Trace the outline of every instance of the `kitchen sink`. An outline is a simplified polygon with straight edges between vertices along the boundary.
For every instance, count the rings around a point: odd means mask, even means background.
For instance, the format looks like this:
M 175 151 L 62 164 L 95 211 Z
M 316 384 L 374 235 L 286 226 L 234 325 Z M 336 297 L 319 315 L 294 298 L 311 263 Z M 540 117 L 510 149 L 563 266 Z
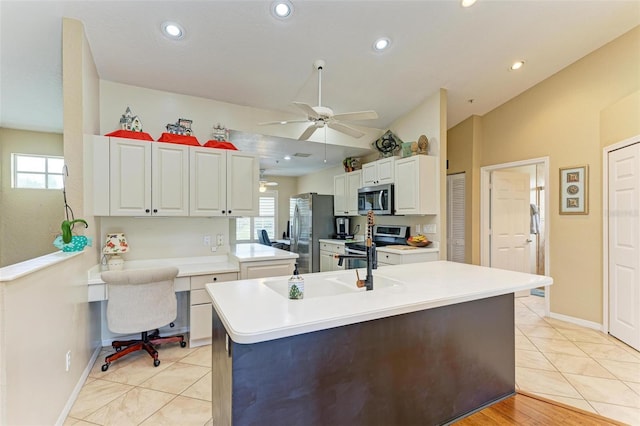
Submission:
M 344 274 L 331 276 L 323 275 L 309 275 L 305 276 L 305 283 L 304 298 L 315 298 L 362 292 L 366 292 L 365 287 L 359 288 L 356 285 L 356 276 L 354 271 L 353 275 L 344 276 Z M 281 277 L 279 278 L 267 278 L 262 281 L 264 285 L 283 297 L 288 298 L 288 280 Z M 398 288 L 403 285 L 400 281 L 380 275 L 374 274 L 374 291 L 390 288 Z M 361 274 L 363 280 L 365 276 Z

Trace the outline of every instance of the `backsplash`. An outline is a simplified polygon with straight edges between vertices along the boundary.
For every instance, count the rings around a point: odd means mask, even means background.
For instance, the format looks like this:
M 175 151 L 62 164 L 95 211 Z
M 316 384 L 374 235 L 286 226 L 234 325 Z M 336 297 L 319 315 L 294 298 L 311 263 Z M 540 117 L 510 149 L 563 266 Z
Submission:
M 138 260 L 156 258 L 172 258 L 196 256 L 209 256 L 229 253 L 229 218 L 215 218 L 177 217 L 173 218 L 163 217 L 156 218 L 152 217 L 134 218 L 130 217 L 112 217 L 102 217 L 99 247 L 104 245 L 106 233 L 115 232 L 121 232 L 125 234 L 131 250 L 122 256 L 126 260 Z M 207 246 L 202 243 L 205 236 L 211 236 L 211 246 Z M 216 246 L 217 235 L 222 235 L 223 241 L 223 246 Z M 211 251 L 212 246 L 217 247 L 216 253 Z

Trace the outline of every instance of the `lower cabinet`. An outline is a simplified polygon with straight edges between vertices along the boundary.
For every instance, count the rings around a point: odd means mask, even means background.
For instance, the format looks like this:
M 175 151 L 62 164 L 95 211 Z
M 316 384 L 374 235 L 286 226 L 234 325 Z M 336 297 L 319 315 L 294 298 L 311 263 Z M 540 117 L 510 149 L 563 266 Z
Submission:
M 286 260 L 278 260 L 264 261 L 244 262 L 240 263 L 240 279 L 250 279 L 283 276 L 291 276 L 293 272 L 296 261 L 295 259 L 290 259 Z
M 402 254 L 386 252 L 384 249 L 377 249 L 377 256 L 378 266 L 393 265 L 415 263 L 439 260 L 439 252 L 414 253 L 410 254 Z
M 334 271 L 343 270 L 345 266 L 338 266 L 338 259 L 334 257 L 337 254 L 344 254 L 344 244 L 325 242 L 320 241 L 320 272 Z
M 211 343 L 212 329 L 212 301 L 205 288 L 206 283 L 213 283 L 238 280 L 238 275 L 236 272 L 226 273 L 190 276 L 190 320 L 189 347 L 195 347 L 205 345 Z

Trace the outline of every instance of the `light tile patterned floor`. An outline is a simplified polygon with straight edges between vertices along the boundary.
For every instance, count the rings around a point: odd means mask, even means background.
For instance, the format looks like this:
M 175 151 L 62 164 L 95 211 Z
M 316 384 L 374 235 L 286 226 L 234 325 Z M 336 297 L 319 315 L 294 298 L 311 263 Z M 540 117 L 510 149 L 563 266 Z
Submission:
M 640 425 L 640 353 L 611 337 L 599 332 L 572 324 L 544 317 L 544 299 L 536 296 L 516 298 L 515 320 L 516 328 L 516 387 L 573 406 L 633 425 Z M 107 373 L 100 370 L 104 357 L 111 349 L 103 348 L 64 425 L 211 425 L 211 347 L 181 348 L 177 345 L 168 345 L 160 349 L 161 365 L 155 369 L 149 356 L 143 351 L 112 363 Z

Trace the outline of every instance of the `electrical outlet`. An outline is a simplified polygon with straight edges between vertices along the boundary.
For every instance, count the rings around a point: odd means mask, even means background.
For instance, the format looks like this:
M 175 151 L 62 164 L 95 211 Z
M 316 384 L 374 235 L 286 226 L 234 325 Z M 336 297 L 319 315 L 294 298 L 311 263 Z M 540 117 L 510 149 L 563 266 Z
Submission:
M 423 227 L 423 229 L 425 233 L 434 234 L 437 232 L 436 224 L 424 224 Z
M 421 231 L 421 229 L 420 224 L 416 224 L 415 227 L 415 234 L 419 234 Z
M 212 253 L 213 252 L 217 252 L 217 246 L 213 245 L 215 246 L 211 246 L 210 248 Z
M 217 244 L 218 246 L 222 246 L 224 243 L 224 238 L 223 234 L 217 234 Z
M 211 244 L 211 236 L 209 235 L 204 235 L 203 238 L 203 245 L 206 246 L 210 246 Z
M 70 369 L 71 363 L 71 352 L 69 349 L 66 354 L 66 369 L 67 373 Z

